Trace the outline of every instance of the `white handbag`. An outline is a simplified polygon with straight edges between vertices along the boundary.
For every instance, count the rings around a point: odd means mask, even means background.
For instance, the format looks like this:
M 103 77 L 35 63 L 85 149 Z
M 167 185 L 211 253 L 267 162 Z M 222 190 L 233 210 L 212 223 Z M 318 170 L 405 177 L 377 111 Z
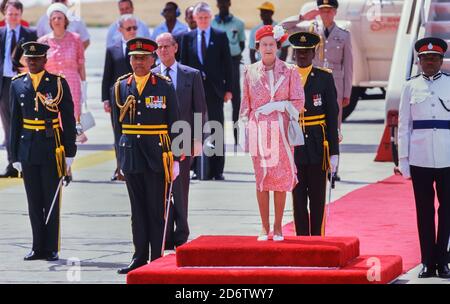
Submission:
M 289 121 L 288 132 L 288 141 L 291 146 L 297 146 L 304 145 L 304 136 L 301 128 L 299 123 L 296 119 L 292 119 Z
M 88 110 L 87 99 L 87 83 L 84 81 L 81 88 L 82 94 L 81 99 L 83 103 L 83 105 L 81 111 L 82 112 L 80 116 L 80 124 L 82 128 L 83 133 L 84 132 L 92 128 L 96 125 L 94 117 L 92 113 Z

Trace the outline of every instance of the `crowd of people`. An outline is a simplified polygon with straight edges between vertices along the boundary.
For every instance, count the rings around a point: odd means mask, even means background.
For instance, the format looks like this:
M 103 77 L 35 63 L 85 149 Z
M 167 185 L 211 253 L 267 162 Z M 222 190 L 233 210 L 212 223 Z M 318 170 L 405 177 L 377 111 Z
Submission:
M 105 112 L 110 113 L 117 162 L 112 179 L 125 181 L 130 198 L 133 240 L 135 250 L 131 263 L 118 271 L 124 274 L 160 257 L 166 249 L 172 249 L 187 242 L 189 237 L 188 208 L 190 179 L 224 180 L 225 153 L 224 136 L 224 103 L 231 102 L 233 123 L 240 126 L 234 130 L 234 141 L 252 156 L 256 182 L 256 197 L 260 212 L 262 229 L 257 241 L 283 241 L 282 223 L 287 192 L 293 193 L 296 235 L 325 235 L 325 194 L 328 181 L 339 181 L 339 143 L 341 139 L 342 107 L 348 104 L 352 86 L 353 63 L 350 32 L 338 27 L 334 21 L 339 5 L 337 0 L 317 0 L 317 10 L 299 17 L 299 21 L 320 16 L 320 21 L 305 29 L 297 26 L 288 30 L 272 19 L 276 7 L 268 1 L 258 6 L 262 23 L 251 30 L 249 44 L 251 65 L 244 67 L 241 93 L 242 54 L 246 46 L 245 23 L 231 13 L 231 0 L 217 0 L 218 14 L 214 15 L 211 6 L 203 1 L 185 9 L 185 23 L 179 20 L 181 9 L 176 2 L 167 2 L 160 13 L 165 21 L 150 31 L 147 25 L 135 14 L 132 0 L 117 0 L 120 18 L 109 27 L 101 94 Z M 70 11 L 68 0 L 53 0 L 34 31 L 22 20 L 23 6 L 19 0 L 7 0 L 2 3 L 2 12 L 5 16 L 4 26 L 0 30 L 1 50 L 0 111 L 5 133 L 5 144 L 8 155 L 8 166 L 3 177 L 17 177 L 23 173 L 33 231 L 33 248 L 24 260 L 44 259 L 53 261 L 59 258 L 59 199 L 52 199 L 63 182 L 67 185 L 72 180 L 70 168 L 76 153 L 76 143 L 82 144 L 88 141 L 81 118 L 87 96 L 86 87 L 85 50 L 89 47 L 90 37 L 84 22 Z M 431 240 L 434 236 L 420 234 L 425 267 L 421 277 L 432 276 L 433 271 L 444 277 L 450 277 L 450 271 L 443 266 L 445 241 L 450 233 L 449 225 L 443 225 L 436 245 Z M 415 191 L 421 193 L 419 184 L 432 182 L 435 172 L 425 181 L 419 163 L 410 162 Z M 183 122 L 190 131 L 179 147 L 175 147 L 178 122 Z M 270 192 L 274 192 L 275 220 L 272 230 L 269 219 Z M 193 132 L 198 116 L 202 127 L 209 127 L 208 134 Z M 431 215 L 424 220 L 419 214 L 419 225 L 435 226 Z M 295 64 L 285 63 L 288 47 L 293 49 Z M 432 204 L 430 198 L 415 194 L 419 204 Z M 448 179 L 448 170 L 438 179 L 439 184 Z M 401 170 L 408 176 L 409 163 Z M 408 154 L 403 149 L 403 165 Z M 437 253 L 428 249 L 438 245 Z M 402 100 L 403 108 L 410 104 Z

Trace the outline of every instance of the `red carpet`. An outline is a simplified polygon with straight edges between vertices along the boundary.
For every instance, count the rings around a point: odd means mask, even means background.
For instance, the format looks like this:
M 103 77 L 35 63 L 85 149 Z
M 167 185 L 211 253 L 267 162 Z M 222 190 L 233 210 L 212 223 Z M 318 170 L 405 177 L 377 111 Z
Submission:
M 288 267 L 284 268 L 226 268 L 212 267 L 204 268 L 176 267 L 176 255 L 169 255 L 131 272 L 127 276 L 127 283 L 130 284 L 385 284 L 390 282 L 399 276 L 402 270 L 401 258 L 397 256 L 361 256 L 355 259 L 348 265 L 338 270 L 334 269 L 330 270 L 321 269 L 317 270 L 297 269 Z M 379 276 L 374 275 L 374 272 L 369 270 L 372 266 L 370 258 L 378 258 L 381 266 Z
M 398 255 L 402 257 L 405 272 L 416 266 L 420 263 L 420 250 L 416 222 L 415 205 L 411 182 L 405 180 L 399 176 L 394 176 L 372 185 L 366 186 L 353 192 L 332 203 L 330 210 L 330 217 L 326 229 L 326 236 L 341 236 L 346 235 L 359 237 L 360 243 L 360 251 L 362 255 L 374 254 L 379 255 Z M 284 235 L 294 235 L 293 223 L 284 226 Z
M 320 237 L 288 237 L 282 242 L 275 242 L 271 241 L 263 242 L 258 242 L 254 236 L 202 236 L 182 246 L 177 248 L 177 267 L 196 266 L 230 266 L 234 267 L 239 266 L 278 266 L 313 267 L 341 267 L 345 266 L 352 260 L 359 256 L 359 242 L 357 238 L 329 237 L 324 238 Z

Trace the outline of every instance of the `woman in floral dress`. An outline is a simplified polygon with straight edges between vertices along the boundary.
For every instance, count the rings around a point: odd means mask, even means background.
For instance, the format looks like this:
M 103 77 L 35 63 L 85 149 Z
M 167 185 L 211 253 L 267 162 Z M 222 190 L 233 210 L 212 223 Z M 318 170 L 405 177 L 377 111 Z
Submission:
M 251 154 L 255 171 L 257 196 L 262 223 L 262 232 L 257 239 L 263 241 L 268 240 L 270 231 L 269 212 L 269 192 L 274 191 L 275 215 L 275 220 L 273 228 L 273 241 L 282 241 L 282 219 L 285 205 L 286 193 L 291 191 L 297 183 L 296 170 L 293 154 L 294 147 L 289 144 L 288 135 L 289 121 L 298 121 L 298 116 L 304 105 L 304 94 L 299 73 L 294 66 L 285 63 L 277 58 L 276 54 L 279 47 L 287 37 L 282 29 L 268 25 L 263 27 L 256 32 L 257 47 L 262 57 L 261 61 L 246 67 L 244 75 L 243 95 L 240 112 L 240 119 L 245 124 L 248 134 L 246 142 L 246 149 Z

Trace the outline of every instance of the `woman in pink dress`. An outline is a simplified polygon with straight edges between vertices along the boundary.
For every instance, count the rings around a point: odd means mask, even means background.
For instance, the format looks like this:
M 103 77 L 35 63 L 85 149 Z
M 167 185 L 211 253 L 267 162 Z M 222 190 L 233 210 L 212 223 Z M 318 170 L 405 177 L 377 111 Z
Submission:
M 50 5 L 47 11 L 52 32 L 39 38 L 38 42 L 48 44 L 50 48 L 47 54 L 47 58 L 46 70 L 55 74 L 62 74 L 68 82 L 74 103 L 74 112 L 77 125 L 77 133 L 78 131 L 77 141 L 83 143 L 88 140 L 83 132 L 80 123 L 81 109 L 82 99 L 85 98 L 85 82 L 86 78 L 84 48 L 78 34 L 67 31 L 69 21 L 67 17 L 67 7 L 61 3 L 55 3 Z
M 287 131 L 291 120 L 298 122 L 299 112 L 303 109 L 304 101 L 304 93 L 299 74 L 295 67 L 278 59 L 276 55 L 278 48 L 287 37 L 282 28 L 264 26 L 256 32 L 257 47 L 262 57 L 261 61 L 248 66 L 244 73 L 243 96 L 241 103 L 240 116 L 241 120 L 245 125 L 248 133 L 246 150 L 251 153 L 255 172 L 257 191 L 257 197 L 263 228 L 258 240 L 267 240 L 270 231 L 269 212 L 269 191 L 274 191 L 275 219 L 273 230 L 273 241 L 283 241 L 282 230 L 282 220 L 287 192 L 292 190 L 297 183 L 296 170 L 293 154 L 294 148 L 289 144 Z

